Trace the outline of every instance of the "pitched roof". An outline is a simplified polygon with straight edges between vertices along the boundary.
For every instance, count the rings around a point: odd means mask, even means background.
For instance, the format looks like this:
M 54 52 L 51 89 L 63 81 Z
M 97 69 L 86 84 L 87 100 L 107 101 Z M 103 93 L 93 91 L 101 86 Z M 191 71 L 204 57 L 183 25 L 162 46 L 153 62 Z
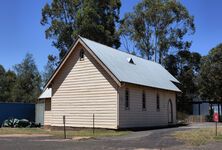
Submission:
M 152 87 L 157 88 L 174 91 L 180 92 L 180 91 L 175 85 L 173 82 L 178 83 L 180 82 L 170 74 L 164 67 L 157 63 L 126 53 L 99 43 L 90 40 L 82 37 L 80 37 L 81 39 L 89 49 L 91 49 L 94 53 L 105 65 L 117 78 L 120 82 L 132 83 L 134 84 Z M 132 59 L 133 63 L 129 63 Z
M 40 99 L 51 98 L 51 94 L 52 92 L 51 88 L 46 88 L 43 92 L 39 97 L 38 99 Z
M 113 48 L 79 36 L 79 37 L 71 48 L 58 67 L 49 80 L 46 85 L 46 89 L 57 73 L 63 65 L 71 53 L 74 49 L 78 42 L 82 43 L 83 45 L 93 52 L 96 56 L 105 66 L 118 80 L 119 81 L 125 83 L 129 83 L 161 89 L 179 92 L 181 91 L 175 86 L 176 85 L 172 82 L 179 83 L 179 81 L 170 74 L 164 67 L 157 63 L 135 56 L 119 50 Z

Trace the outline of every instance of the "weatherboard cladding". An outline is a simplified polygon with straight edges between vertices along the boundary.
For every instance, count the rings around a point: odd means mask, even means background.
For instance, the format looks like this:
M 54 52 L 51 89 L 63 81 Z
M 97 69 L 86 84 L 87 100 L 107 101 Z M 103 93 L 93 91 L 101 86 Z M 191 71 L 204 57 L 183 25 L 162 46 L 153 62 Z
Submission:
M 173 106 L 173 123 L 176 123 L 176 97 L 175 92 L 171 91 L 161 90 L 153 88 L 137 86 L 138 85 L 129 84 L 127 84 L 123 87 L 119 88 L 118 92 L 119 94 L 119 127 L 121 128 L 134 127 L 146 127 L 155 126 L 168 125 L 168 103 L 169 99 L 171 99 Z M 129 101 L 130 101 L 128 110 L 125 109 L 125 89 L 127 88 L 129 92 Z M 147 109 L 143 110 L 142 103 L 142 98 L 143 92 L 145 93 L 146 103 L 146 108 Z M 161 109 L 157 110 L 156 103 L 156 99 L 157 93 L 159 96 L 160 104 L 160 108 Z
M 84 61 L 79 61 L 79 51 L 83 47 L 79 44 L 76 49 L 72 52 L 66 62 L 61 69 L 61 70 L 55 78 L 52 85 L 51 112 L 51 119 L 47 123 L 47 125 L 56 126 L 63 126 L 62 116 L 66 115 L 66 126 L 85 127 L 92 127 L 93 115 L 95 113 L 95 127 L 117 129 L 117 86 L 110 76 L 107 73 L 89 53 L 86 50 L 85 53 Z M 50 114 L 48 112 L 48 119 Z
M 180 92 L 180 90 L 175 86 L 173 82 L 179 83 L 179 81 L 172 76 L 166 69 L 159 64 L 152 61 L 147 60 L 118 50 L 99 43 L 90 40 L 82 37 L 80 37 L 80 38 L 89 49 L 93 51 L 93 52 L 117 78 L 120 82 L 124 82 L 151 87 L 168 90 L 173 91 Z M 132 58 L 134 64 L 128 62 L 129 58 Z

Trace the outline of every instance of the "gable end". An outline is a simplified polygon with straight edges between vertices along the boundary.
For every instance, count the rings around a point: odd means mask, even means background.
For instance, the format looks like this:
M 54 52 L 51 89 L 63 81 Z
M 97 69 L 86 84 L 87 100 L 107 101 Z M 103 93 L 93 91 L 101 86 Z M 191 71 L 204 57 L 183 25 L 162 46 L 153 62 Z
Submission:
M 81 39 L 82 38 L 78 38 L 71 48 L 64 57 L 63 59 L 52 75 L 49 79 L 47 83 L 45 84 L 44 89 L 48 88 L 53 81 L 53 80 L 58 73 L 61 69 L 74 50 L 76 49 L 78 44 L 80 43 L 84 48 L 86 50 L 90 53 L 93 57 L 102 67 L 111 77 L 117 84 L 119 86 L 121 86 L 121 83 L 120 82 L 115 76 L 105 65 L 93 52 Z

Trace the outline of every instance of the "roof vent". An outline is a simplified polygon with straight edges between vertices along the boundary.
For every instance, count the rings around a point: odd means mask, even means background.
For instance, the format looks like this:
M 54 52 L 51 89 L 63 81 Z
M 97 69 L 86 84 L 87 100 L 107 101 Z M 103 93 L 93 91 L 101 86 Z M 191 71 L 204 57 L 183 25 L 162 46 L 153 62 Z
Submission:
M 134 64 L 135 64 L 132 58 L 129 58 L 127 59 L 129 63 Z

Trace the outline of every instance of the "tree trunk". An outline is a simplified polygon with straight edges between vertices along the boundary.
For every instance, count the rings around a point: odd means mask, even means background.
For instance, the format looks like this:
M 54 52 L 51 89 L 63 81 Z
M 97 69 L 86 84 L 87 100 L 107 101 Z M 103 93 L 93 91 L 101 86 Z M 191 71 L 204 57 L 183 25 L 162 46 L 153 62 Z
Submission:
M 159 64 L 162 64 L 162 52 L 159 52 Z

